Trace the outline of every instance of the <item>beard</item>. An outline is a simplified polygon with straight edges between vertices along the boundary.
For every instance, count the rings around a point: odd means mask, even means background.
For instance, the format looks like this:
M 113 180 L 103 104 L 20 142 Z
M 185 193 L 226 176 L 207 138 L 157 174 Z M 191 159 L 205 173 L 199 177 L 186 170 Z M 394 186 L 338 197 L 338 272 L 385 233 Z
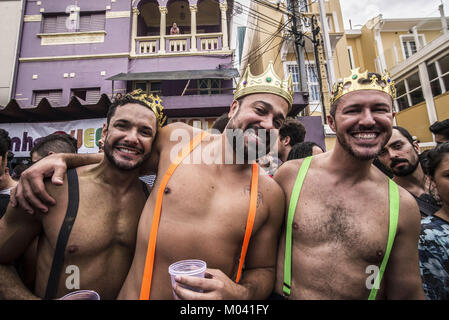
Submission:
M 353 148 L 350 142 L 345 138 L 344 134 L 338 134 L 337 132 L 337 139 L 339 143 L 343 148 L 343 149 L 356 159 L 362 161 L 367 161 L 375 159 L 384 146 L 387 144 L 389 138 L 386 137 L 373 151 L 369 152 L 362 152 L 364 153 L 359 152 Z M 373 145 L 371 144 L 359 144 L 359 146 L 367 148 L 373 149 Z
M 276 141 L 276 139 L 271 139 L 269 130 L 253 126 L 249 126 L 243 130 L 237 123 L 234 115 L 234 118 L 230 120 L 225 130 L 226 137 L 238 159 L 243 160 L 245 164 L 269 154 L 271 147 L 271 141 Z M 245 145 L 245 137 L 248 139 L 247 143 Z
M 125 171 L 131 171 L 136 169 L 140 167 L 150 156 L 150 152 L 149 151 L 146 155 L 145 153 L 142 158 L 134 163 L 132 163 L 125 161 L 120 161 L 115 158 L 113 154 L 113 149 L 120 145 L 126 146 L 124 144 L 114 143 L 112 146 L 105 138 L 104 147 L 104 153 L 106 157 L 112 165 L 116 167 L 117 169 Z
M 402 158 L 394 158 L 391 163 L 390 165 L 390 169 L 393 173 L 395 175 L 401 177 L 407 176 L 413 173 L 417 168 L 419 164 L 419 158 L 417 157 L 416 161 L 412 162 L 406 159 Z M 407 163 L 407 165 L 399 167 L 400 168 L 392 168 L 399 163 Z

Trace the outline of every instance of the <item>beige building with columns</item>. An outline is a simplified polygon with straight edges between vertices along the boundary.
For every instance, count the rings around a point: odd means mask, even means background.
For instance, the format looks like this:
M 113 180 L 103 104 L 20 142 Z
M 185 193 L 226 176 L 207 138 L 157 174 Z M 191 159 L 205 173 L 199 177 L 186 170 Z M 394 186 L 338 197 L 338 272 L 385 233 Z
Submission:
M 359 30 L 346 30 L 348 50 L 353 65 L 363 70 L 373 70 L 377 72 L 387 69 L 397 86 L 397 97 L 394 102 L 394 108 L 396 113 L 395 120 L 396 125 L 403 126 L 419 140 L 422 149 L 434 147 L 434 137 L 428 129 L 432 123 L 449 118 L 449 33 L 447 27 L 447 18 L 386 19 L 380 15 L 370 20 Z

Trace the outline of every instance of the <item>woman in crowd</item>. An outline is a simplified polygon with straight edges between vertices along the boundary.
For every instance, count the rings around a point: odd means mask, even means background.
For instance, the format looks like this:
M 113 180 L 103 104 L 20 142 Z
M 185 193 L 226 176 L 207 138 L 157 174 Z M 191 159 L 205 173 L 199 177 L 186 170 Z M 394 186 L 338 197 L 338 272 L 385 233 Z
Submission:
M 424 290 L 428 299 L 433 300 L 445 300 L 449 299 L 449 143 L 443 143 L 427 153 L 427 157 L 429 174 L 435 184 L 440 196 L 442 203 L 441 209 L 434 214 L 423 219 L 421 224 L 422 228 L 419 243 L 420 266 L 423 282 Z

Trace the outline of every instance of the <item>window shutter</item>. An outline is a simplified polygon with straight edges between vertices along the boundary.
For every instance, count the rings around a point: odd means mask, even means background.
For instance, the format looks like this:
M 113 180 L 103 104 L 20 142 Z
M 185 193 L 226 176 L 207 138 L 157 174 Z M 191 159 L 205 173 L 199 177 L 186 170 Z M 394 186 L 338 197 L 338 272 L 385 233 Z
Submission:
M 86 93 L 86 102 L 89 104 L 95 104 L 99 101 L 100 97 L 100 88 L 96 88 L 94 89 L 88 89 Z
M 43 98 L 47 98 L 48 100 L 49 92 L 47 91 L 43 91 L 39 92 L 36 92 L 35 94 L 34 101 L 34 105 L 36 106 L 40 103 Z
M 66 26 L 66 22 L 68 17 L 68 15 L 59 15 L 57 16 L 56 25 L 56 31 L 54 32 L 61 33 L 68 32 L 68 30 Z
M 90 20 L 90 26 L 89 31 L 95 31 L 104 30 L 105 28 L 105 13 L 95 13 L 97 14 L 92 14 L 90 15 L 91 19 Z
M 48 99 L 51 103 L 56 105 L 60 105 L 62 100 L 62 90 L 55 90 L 53 91 L 49 91 L 49 95 Z
M 56 31 L 56 23 L 57 17 L 55 16 L 46 16 L 48 17 L 44 17 L 43 29 L 43 33 L 55 33 Z
M 83 32 L 90 31 L 90 29 L 91 15 L 81 15 L 80 18 L 80 31 Z

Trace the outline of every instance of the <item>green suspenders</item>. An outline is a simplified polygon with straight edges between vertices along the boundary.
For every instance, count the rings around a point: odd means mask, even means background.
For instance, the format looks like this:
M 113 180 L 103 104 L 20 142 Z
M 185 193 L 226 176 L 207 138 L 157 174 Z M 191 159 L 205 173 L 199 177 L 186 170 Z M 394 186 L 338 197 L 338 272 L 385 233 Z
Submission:
M 286 229 L 286 240 L 284 266 L 284 280 L 283 291 L 286 296 L 291 295 L 291 263 L 292 241 L 292 228 L 293 220 L 296 208 L 303 183 L 311 162 L 312 158 L 311 156 L 304 160 L 298 173 L 292 192 L 289 205 Z M 386 251 L 374 284 L 369 296 L 368 300 L 375 300 L 389 257 L 394 241 L 397 228 L 399 208 L 399 191 L 397 185 L 389 178 L 389 207 L 390 211 L 389 220 L 389 231 Z

